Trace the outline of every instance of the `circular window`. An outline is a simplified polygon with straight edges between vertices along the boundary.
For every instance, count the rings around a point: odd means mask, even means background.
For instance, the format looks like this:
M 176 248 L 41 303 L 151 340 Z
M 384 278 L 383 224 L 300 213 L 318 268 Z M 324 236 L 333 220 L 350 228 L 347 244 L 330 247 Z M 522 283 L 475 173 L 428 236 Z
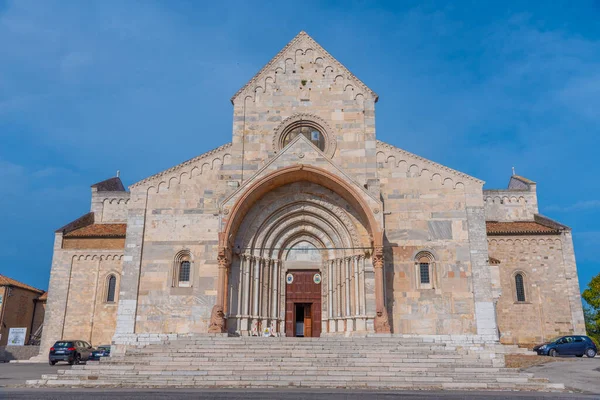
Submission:
M 299 126 L 294 128 L 287 133 L 283 139 L 283 148 L 288 144 L 295 138 L 299 135 L 303 135 L 317 147 L 323 152 L 325 148 L 325 140 L 323 134 L 319 130 L 314 127 L 308 126 Z
M 316 116 L 308 114 L 298 114 L 288 118 L 281 122 L 275 130 L 273 138 L 273 149 L 276 154 L 300 135 L 302 135 L 323 152 L 326 156 L 331 157 L 335 154 L 336 146 L 335 136 L 330 128 L 324 120 Z

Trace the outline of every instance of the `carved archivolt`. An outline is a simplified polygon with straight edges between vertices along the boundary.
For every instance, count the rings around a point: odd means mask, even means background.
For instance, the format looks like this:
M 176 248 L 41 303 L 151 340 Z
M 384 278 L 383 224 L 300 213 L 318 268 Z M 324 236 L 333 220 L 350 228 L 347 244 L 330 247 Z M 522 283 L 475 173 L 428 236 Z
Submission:
M 355 215 L 349 215 L 349 205 L 343 200 L 324 191 L 308 192 L 297 192 L 291 188 L 284 192 L 275 191 L 270 193 L 258 202 L 248 213 L 242 222 L 234 245 L 239 251 L 262 257 L 278 258 L 283 256 L 281 250 L 299 237 L 308 237 L 330 249 L 327 253 L 328 258 L 342 257 L 356 253 L 355 249 L 371 246 L 367 238 L 366 230 Z
M 439 164 L 378 140 L 377 143 L 377 160 L 378 164 L 387 164 L 385 168 L 393 168 L 406 173 L 408 177 L 416 177 L 420 176 L 455 189 L 464 189 L 465 181 L 473 182 L 482 186 L 484 182 L 468 175 Z
M 346 231 L 350 238 L 353 246 L 360 246 L 361 242 L 356 227 L 356 223 L 341 206 L 347 205 L 341 199 L 332 199 L 325 197 L 317 196 L 311 193 L 294 193 L 290 199 L 286 201 L 290 196 L 289 194 L 276 197 L 274 194 L 264 198 L 262 207 L 254 207 L 247 215 L 242 223 L 238 232 L 245 232 L 237 237 L 236 246 L 245 246 L 249 244 L 250 238 L 256 237 L 257 231 L 267 223 L 272 216 L 277 218 L 279 209 L 283 215 L 304 208 L 329 219 L 329 223 L 335 223 L 339 232 Z M 336 200 L 340 204 L 335 204 Z

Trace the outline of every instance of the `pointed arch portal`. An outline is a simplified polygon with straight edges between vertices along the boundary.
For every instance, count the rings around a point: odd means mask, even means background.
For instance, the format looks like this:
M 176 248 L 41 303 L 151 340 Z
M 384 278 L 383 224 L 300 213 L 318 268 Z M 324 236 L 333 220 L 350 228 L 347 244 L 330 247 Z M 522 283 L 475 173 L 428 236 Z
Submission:
M 218 304 L 223 306 L 227 319 L 227 331 L 242 334 L 261 334 L 267 328 L 274 333 L 296 336 L 358 331 L 389 331 L 383 300 L 383 260 L 381 256 L 382 232 L 379 222 L 358 188 L 330 172 L 314 166 L 299 165 L 279 169 L 248 185 L 232 207 L 220 236 L 220 260 Z

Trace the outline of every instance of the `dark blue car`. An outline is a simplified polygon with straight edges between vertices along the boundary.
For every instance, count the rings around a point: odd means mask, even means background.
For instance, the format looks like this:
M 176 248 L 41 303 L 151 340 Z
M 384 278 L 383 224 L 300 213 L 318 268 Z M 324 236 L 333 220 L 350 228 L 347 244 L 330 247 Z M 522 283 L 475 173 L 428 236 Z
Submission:
M 561 355 L 574 355 L 578 357 L 585 355 L 590 358 L 594 358 L 598 350 L 595 344 L 589 337 L 580 335 L 571 335 L 569 336 L 562 336 L 555 339 L 550 342 L 536 346 L 532 349 L 539 355 L 548 355 L 554 357 Z

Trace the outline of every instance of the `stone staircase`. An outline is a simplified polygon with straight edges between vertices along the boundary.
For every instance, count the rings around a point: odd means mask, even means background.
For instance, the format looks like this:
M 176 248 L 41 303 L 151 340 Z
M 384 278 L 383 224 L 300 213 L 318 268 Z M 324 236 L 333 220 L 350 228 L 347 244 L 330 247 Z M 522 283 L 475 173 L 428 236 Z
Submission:
M 463 339 L 458 341 L 438 340 L 419 337 L 374 337 L 276 338 L 198 336 L 128 348 L 124 355 L 116 356 L 58 371 L 56 375 L 44 375 L 41 379 L 26 382 L 32 386 L 127 387 L 249 387 L 262 388 L 277 387 L 403 389 L 411 390 L 430 389 L 556 390 L 564 389 L 563 384 L 551 384 L 530 374 L 504 368 L 504 355 L 497 353 L 501 345 L 468 342 Z

